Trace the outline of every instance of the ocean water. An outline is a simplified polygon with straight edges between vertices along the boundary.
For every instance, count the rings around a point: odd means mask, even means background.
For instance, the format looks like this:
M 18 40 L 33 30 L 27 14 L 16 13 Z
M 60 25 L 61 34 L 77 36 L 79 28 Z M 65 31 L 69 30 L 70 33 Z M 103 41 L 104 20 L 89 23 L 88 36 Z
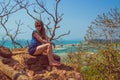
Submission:
M 0 46 L 3 46 L 8 48 L 13 49 L 14 47 L 11 41 L 9 40 L 5 40 L 3 45 L 3 41 L 0 41 Z M 27 43 L 27 40 L 17 40 L 16 42 L 20 43 L 23 47 L 26 47 Z M 18 48 L 19 48 L 19 46 L 15 46 Z
M 56 46 L 53 50 L 54 53 L 57 54 L 65 54 L 78 51 L 78 47 L 74 45 L 77 44 L 78 44 L 82 42 L 82 40 L 61 40 L 59 41 L 55 41 L 53 42 L 57 45 Z M 4 46 L 8 48 L 12 49 L 15 47 L 11 44 L 13 43 L 9 40 L 6 40 L 3 46 Z M 17 42 L 18 42 L 24 47 L 25 47 L 29 44 L 27 43 L 31 41 L 23 40 L 17 40 Z M 3 42 L 1 40 L 0 42 L 0 46 L 1 46 Z M 18 46 L 17 46 L 18 48 L 20 47 Z

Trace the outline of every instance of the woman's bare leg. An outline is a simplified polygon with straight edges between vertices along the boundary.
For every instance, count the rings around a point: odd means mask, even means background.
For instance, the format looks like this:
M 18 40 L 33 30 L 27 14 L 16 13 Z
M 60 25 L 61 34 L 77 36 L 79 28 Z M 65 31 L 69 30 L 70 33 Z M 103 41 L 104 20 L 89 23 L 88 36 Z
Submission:
M 33 55 L 38 55 L 42 54 L 46 49 L 47 51 L 48 44 L 44 44 L 39 46 L 36 48 L 36 50 Z
M 49 64 L 52 65 L 60 65 L 60 63 L 58 61 L 54 60 L 53 55 L 52 46 L 49 42 L 49 45 L 47 51 L 48 59 L 52 61 L 49 61 Z
M 52 45 L 50 43 L 46 43 L 46 44 L 41 45 L 37 47 L 35 53 L 32 55 L 38 55 L 43 53 L 41 52 L 45 52 L 43 51 L 47 50 L 47 54 L 50 66 L 51 65 L 59 66 L 61 64 L 59 63 L 58 62 L 54 60 L 52 52 Z

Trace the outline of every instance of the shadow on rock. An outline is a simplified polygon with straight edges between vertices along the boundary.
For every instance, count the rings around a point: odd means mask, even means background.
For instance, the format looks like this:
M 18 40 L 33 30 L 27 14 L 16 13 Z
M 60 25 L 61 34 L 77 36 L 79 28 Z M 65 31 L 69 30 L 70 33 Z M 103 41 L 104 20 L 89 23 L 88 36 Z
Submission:
M 25 61 L 25 63 L 27 67 L 29 70 L 38 71 L 44 70 L 48 69 L 49 64 L 48 57 L 45 55 L 42 55 L 38 56 L 31 56 L 30 58 L 26 58 Z M 60 57 L 56 55 L 54 55 L 54 59 L 58 61 L 60 61 Z

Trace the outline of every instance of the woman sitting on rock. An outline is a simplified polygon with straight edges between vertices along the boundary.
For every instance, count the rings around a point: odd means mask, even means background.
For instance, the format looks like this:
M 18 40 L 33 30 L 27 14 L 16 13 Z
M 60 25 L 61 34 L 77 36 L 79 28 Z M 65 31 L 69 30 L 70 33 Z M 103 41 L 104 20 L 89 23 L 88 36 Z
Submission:
M 48 55 L 49 65 L 54 66 L 59 66 L 62 64 L 60 62 L 56 61 L 53 57 L 52 42 L 50 42 L 45 32 L 45 30 L 43 22 L 41 20 L 37 20 L 35 23 L 35 26 L 36 30 L 33 30 L 32 37 L 32 39 L 30 43 L 28 51 L 29 51 L 29 54 L 34 55 L 36 56 L 42 54 L 45 50 L 47 57 Z

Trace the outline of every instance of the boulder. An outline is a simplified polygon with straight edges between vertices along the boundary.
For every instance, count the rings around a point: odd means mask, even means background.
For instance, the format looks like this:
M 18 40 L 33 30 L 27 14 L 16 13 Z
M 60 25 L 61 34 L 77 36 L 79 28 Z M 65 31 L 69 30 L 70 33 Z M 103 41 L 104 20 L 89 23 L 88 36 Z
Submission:
M 5 58 L 1 57 L 0 58 L 0 71 L 2 71 L 2 73 L 6 75 L 7 77 L 8 75 L 8 80 L 10 79 L 13 80 L 28 80 L 28 76 L 26 76 L 26 75 L 21 73 L 20 71 L 14 70 L 14 68 L 10 66 L 3 63 L 3 59 Z M 6 77 L 1 77 L 4 78 Z M 3 79 L 2 78 L 2 80 L 3 80 Z M 6 80 L 7 80 L 7 79 L 6 78 Z
M 48 58 L 47 55 L 40 55 L 40 56 L 31 56 L 32 55 L 26 54 L 26 57 L 24 56 L 24 57 L 21 57 L 22 55 L 21 56 L 19 55 L 19 56 L 15 58 L 13 55 L 14 59 L 15 59 L 20 62 L 18 62 L 25 66 L 27 69 L 35 71 L 44 70 L 44 69 L 47 69 L 49 65 L 49 61 L 48 61 Z M 54 55 L 54 59 L 60 62 L 60 57 L 58 55 Z M 17 56 L 17 55 L 16 55 Z M 18 58 L 19 57 L 19 58 Z M 21 58 L 20 57 L 21 57 Z M 18 59 L 18 60 L 17 59 Z
M 0 47 L 0 56 L 7 58 L 11 58 L 12 54 L 11 50 L 5 47 L 1 46 Z
M 29 55 L 27 52 L 21 53 L 23 51 L 18 51 L 20 52 L 19 54 L 16 50 L 17 54 L 10 55 L 11 58 L 6 58 L 6 56 L 0 57 L 0 71 L 1 71 L 10 78 L 8 80 L 10 79 L 15 80 L 83 80 L 81 73 L 75 71 L 73 67 L 68 66 L 64 64 L 60 65 L 62 66 L 56 67 L 49 66 L 48 61 L 48 59 L 46 55 L 34 56 Z M 54 59 L 58 61 L 60 61 L 60 56 L 56 55 L 54 55 Z M 5 48 L 3 47 L 2 46 L 3 53 L 7 54 L 6 53 L 8 51 L 10 50 Z M 6 49 L 6 52 L 4 50 Z M 11 51 L 10 54 L 12 54 Z
M 83 80 L 82 75 L 81 73 L 75 71 L 74 68 L 71 67 L 63 64 L 61 66 L 57 67 L 53 67 L 49 66 L 48 61 L 48 59 L 46 55 L 34 56 L 32 56 L 28 54 L 24 54 L 24 55 L 25 56 L 21 55 L 22 56 L 25 58 L 21 59 L 19 54 L 19 59 L 17 56 L 16 58 L 17 61 L 21 61 L 20 63 L 25 66 L 24 67 L 25 70 L 27 75 L 29 76 L 30 80 Z M 56 55 L 54 55 L 54 59 L 58 61 L 60 61 L 60 56 Z M 19 65 L 15 67 L 20 67 L 20 65 Z M 13 56 L 14 58 L 15 60 L 15 56 Z M 18 59 L 20 60 L 17 60 Z M 23 60 L 25 61 L 22 61 Z

